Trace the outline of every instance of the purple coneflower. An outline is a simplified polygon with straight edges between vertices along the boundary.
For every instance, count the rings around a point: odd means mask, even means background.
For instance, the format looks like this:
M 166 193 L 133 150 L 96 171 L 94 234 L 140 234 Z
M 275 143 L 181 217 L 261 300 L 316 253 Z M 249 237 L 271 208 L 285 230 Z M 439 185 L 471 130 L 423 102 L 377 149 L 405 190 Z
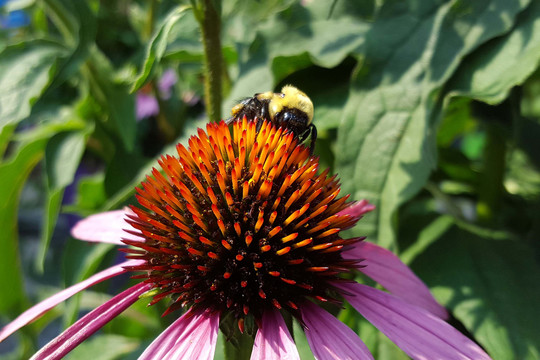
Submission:
M 148 117 L 158 115 L 160 110 L 159 104 L 157 98 L 152 93 L 152 88 L 151 84 L 147 84 L 136 94 L 136 119 L 141 120 Z M 173 69 L 167 69 L 159 79 L 157 87 L 161 98 L 165 100 L 169 99 L 171 95 L 171 90 L 178 80 L 176 73 Z
M 220 321 L 232 317 L 242 333 L 247 319 L 254 320 L 257 329 L 251 359 L 300 359 L 295 344 L 282 315 L 289 314 L 300 321 L 316 359 L 373 359 L 372 355 L 357 334 L 319 305 L 323 303 L 347 301 L 410 356 L 415 359 L 490 359 L 483 350 L 444 321 L 448 314 L 434 299 L 425 285 L 392 253 L 360 238 L 342 239 L 339 231 L 353 227 L 363 214 L 374 209 L 368 202 L 347 203 L 348 196 L 339 197 L 340 187 L 335 176 L 328 176 L 328 170 L 318 174 L 318 161 L 293 135 L 265 121 L 257 131 L 257 122 L 244 119 L 233 124 L 232 133 L 225 123 L 212 123 L 189 140 L 189 148 L 177 145 L 178 157 L 164 156 L 159 161 L 163 173 L 155 169 L 138 190 L 137 199 L 144 209 L 138 207 L 94 215 L 78 223 L 73 230 L 73 236 L 80 239 L 131 245 L 123 249 L 129 259 L 59 293 L 28 310 L 0 331 L 0 341 L 72 295 L 94 284 L 125 272 L 135 272 L 140 283 L 124 291 L 83 317 L 34 355 L 33 359 L 59 359 L 148 292 L 152 295 L 150 305 L 167 298 L 171 302 L 165 314 L 184 312 L 145 350 L 139 359 L 213 359 Z M 346 274 L 358 269 L 389 290 L 392 294 L 346 279 Z

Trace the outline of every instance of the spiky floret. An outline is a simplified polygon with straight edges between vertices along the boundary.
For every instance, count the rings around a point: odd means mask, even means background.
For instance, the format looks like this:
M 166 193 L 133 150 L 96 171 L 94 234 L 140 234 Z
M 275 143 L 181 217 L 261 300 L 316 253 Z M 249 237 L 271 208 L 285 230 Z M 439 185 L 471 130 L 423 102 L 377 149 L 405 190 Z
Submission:
M 144 242 L 125 240 L 131 258 L 146 260 L 146 264 L 129 268 L 144 273 L 134 276 L 153 284 L 157 292 L 152 299 L 151 305 L 170 295 L 174 301 L 167 313 L 183 306 L 191 306 L 218 312 L 231 312 L 238 320 L 241 328 L 244 317 L 252 314 L 258 321 L 266 308 L 284 309 L 295 315 L 300 304 L 307 299 L 328 301 L 333 282 L 341 280 L 339 275 L 356 267 L 356 261 L 342 259 L 341 252 L 344 247 L 362 239 L 341 239 L 338 232 L 354 225 L 359 218 L 337 214 L 347 206 L 347 196 L 339 197 L 340 187 L 336 176 L 328 177 L 328 170 L 318 174 L 318 159 L 309 155 L 309 149 L 299 144 L 293 134 L 266 122 L 257 130 L 257 120 L 242 119 L 233 123 L 232 132 L 224 122 L 207 124 L 206 131 L 199 129 L 197 136 L 190 137 L 187 148 L 177 144 L 178 157 L 164 156 L 158 161 L 164 173 L 154 169 L 137 190 L 137 199 L 144 208 L 132 207 L 134 214 L 127 221 L 143 234 Z

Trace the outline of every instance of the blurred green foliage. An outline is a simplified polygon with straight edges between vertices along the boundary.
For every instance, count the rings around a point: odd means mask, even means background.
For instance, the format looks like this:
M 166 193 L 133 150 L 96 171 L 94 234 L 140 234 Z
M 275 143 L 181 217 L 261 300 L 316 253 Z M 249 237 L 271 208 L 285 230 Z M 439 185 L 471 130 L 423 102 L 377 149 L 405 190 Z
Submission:
M 323 164 L 340 175 L 344 191 L 356 199 L 366 198 L 378 207 L 351 232 L 396 251 L 425 280 L 437 298 L 453 314 L 452 324 L 482 345 L 494 359 L 540 359 L 540 286 L 540 67 L 540 2 L 529 0 L 376 0 L 359 1 L 225 0 L 217 9 L 221 22 L 221 118 L 226 118 L 237 100 L 290 83 L 305 91 L 315 103 L 314 121 L 320 133 L 315 152 Z M 133 201 L 133 189 L 149 172 L 161 153 L 174 153 L 174 147 L 205 123 L 205 63 L 208 59 L 201 35 L 198 2 L 154 0 L 77 1 L 63 0 L 12 0 L 2 7 L 2 13 L 23 10 L 30 19 L 24 26 L 0 28 L 0 256 L 0 321 L 7 323 L 28 306 L 65 285 L 73 284 L 111 263 L 117 254 L 110 245 L 87 245 L 68 238 L 71 214 L 82 216 L 117 208 Z M 159 317 L 160 305 L 147 309 L 140 302 L 71 354 L 71 359 L 85 359 L 99 351 L 101 359 L 134 358 L 170 321 Z M 24 358 L 76 319 L 78 312 L 101 304 L 119 285 L 108 282 L 94 287 L 28 327 L 0 348 L 2 358 Z M 352 311 L 344 311 L 341 318 L 355 327 L 377 359 L 407 358 L 401 351 Z M 137 108 L 151 102 L 158 109 L 150 114 L 137 116 Z M 303 358 L 311 358 L 304 337 L 297 337 Z M 170 70 L 176 76 L 166 90 L 161 86 Z

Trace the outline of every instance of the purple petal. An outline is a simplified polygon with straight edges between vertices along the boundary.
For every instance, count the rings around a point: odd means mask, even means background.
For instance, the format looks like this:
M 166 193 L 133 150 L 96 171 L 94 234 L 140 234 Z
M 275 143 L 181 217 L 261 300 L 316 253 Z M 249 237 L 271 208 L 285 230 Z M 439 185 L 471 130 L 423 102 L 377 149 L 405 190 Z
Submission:
M 311 349 L 316 359 L 323 360 L 356 359 L 373 359 L 369 350 L 356 333 L 325 310 L 308 301 L 306 304 L 302 304 L 301 310 L 302 318 L 307 328 L 304 330 Z
M 352 203 L 351 205 L 338 213 L 338 215 L 350 215 L 356 217 L 360 217 L 367 213 L 372 211 L 375 209 L 375 205 L 370 204 L 368 201 L 363 199 L 357 202 Z
M 159 114 L 159 105 L 157 100 L 154 96 L 139 92 L 136 96 L 136 116 L 137 120 L 138 120 Z
M 341 284 L 335 285 L 344 291 L 343 295 L 347 301 L 369 321 L 413 359 L 432 360 L 430 359 L 461 360 L 467 359 L 476 360 L 486 360 L 490 358 L 481 348 L 450 325 L 422 308 L 410 304 L 392 295 L 365 285 L 356 284 Z
M 273 310 L 269 310 L 264 312 L 262 319 L 262 325 L 259 329 L 256 336 L 251 356 L 251 360 L 276 360 L 285 359 L 289 360 L 300 359 L 296 346 L 279 311 Z
M 203 360 L 205 359 L 212 360 L 214 356 L 219 328 L 219 314 L 202 311 L 190 311 L 180 318 L 184 321 L 177 321 L 172 325 L 167 330 L 174 326 L 174 328 L 170 331 L 174 333 L 175 337 L 169 334 L 165 336 L 164 342 L 168 349 L 168 353 L 162 357 L 153 357 L 153 359 L 173 360 L 182 359 L 196 359 Z
M 136 241 L 141 241 L 143 238 L 129 233 L 123 229 L 128 229 L 139 232 L 126 223 L 125 219 L 127 214 L 134 214 L 130 209 L 126 208 L 124 209 L 100 213 L 92 215 L 78 222 L 71 230 L 71 235 L 75 238 L 86 241 L 95 242 L 110 243 L 120 245 L 126 245 L 120 241 L 122 238 Z
M 158 83 L 158 87 L 160 92 L 160 95 L 164 98 L 162 99 L 166 99 L 170 98 L 171 94 L 171 89 L 178 80 L 177 74 L 176 74 L 175 70 L 171 69 L 167 69 L 162 75 Z
M 197 319 L 201 317 L 202 313 L 193 311 L 190 309 L 183 315 L 173 323 L 154 340 L 138 359 L 141 360 L 159 360 L 163 359 L 170 354 L 170 353 L 174 348 L 182 337 L 183 333 L 192 331 L 193 324 L 197 322 Z M 219 322 L 219 316 L 215 315 L 218 319 Z
M 429 311 L 433 314 L 443 319 L 448 319 L 448 314 L 445 308 L 438 304 L 425 284 L 414 274 L 410 268 L 406 265 L 394 254 L 388 250 L 374 244 L 367 242 L 360 242 L 350 249 L 343 253 L 343 258 L 356 259 L 365 259 L 360 264 L 366 267 L 359 268 L 359 270 L 380 284 L 393 294 L 414 305 L 419 306 Z
M 61 359 L 74 348 L 77 346 L 139 299 L 139 296 L 151 289 L 152 284 L 140 283 L 132 287 L 115 296 L 80 319 L 35 354 L 30 360 L 48 360 Z
M 79 283 L 59 292 L 30 308 L 20 315 L 13 321 L 0 330 L 0 342 L 22 327 L 41 317 L 42 315 L 60 303 L 81 291 L 85 289 L 112 277 L 119 275 L 127 271 L 123 267 L 138 265 L 145 261 L 139 260 L 130 260 L 104 270 Z

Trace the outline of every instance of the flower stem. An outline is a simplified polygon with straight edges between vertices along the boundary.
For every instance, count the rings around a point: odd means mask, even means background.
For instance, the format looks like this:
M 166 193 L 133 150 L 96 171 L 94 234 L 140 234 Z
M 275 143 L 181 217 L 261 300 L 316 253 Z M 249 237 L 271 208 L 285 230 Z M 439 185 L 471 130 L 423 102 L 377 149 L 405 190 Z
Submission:
M 225 359 L 232 360 L 246 360 L 250 359 L 251 354 L 253 347 L 253 338 L 250 336 L 245 334 L 234 338 L 238 341 L 237 346 L 229 341 L 225 341 L 224 344 L 225 355 Z
M 483 124 L 486 130 L 486 140 L 483 151 L 483 167 L 479 182 L 477 212 L 479 222 L 485 224 L 494 223 L 501 207 L 504 193 L 504 180 L 506 165 L 506 152 L 507 154 L 506 136 L 512 123 L 512 120 L 515 115 L 515 94 L 513 92 L 510 97 L 502 103 L 495 106 L 492 106 L 477 102 L 473 103 L 473 109 L 477 116 L 483 120 Z
M 158 6 L 159 5 L 157 0 L 151 0 L 149 6 L 149 8 L 147 20 L 145 26 L 145 31 L 144 36 L 146 41 L 148 41 L 152 36 L 154 30 L 155 20 L 157 10 Z
M 194 12 L 201 28 L 204 51 L 205 66 L 204 70 L 205 88 L 205 102 L 208 116 L 210 121 L 219 121 L 221 117 L 222 85 L 222 74 L 223 60 L 220 35 L 221 27 L 220 11 L 218 2 L 210 0 L 200 0 L 198 6 L 194 4 Z
M 506 146 L 503 132 L 498 124 L 488 124 L 486 134 L 486 143 L 484 149 L 484 167 L 480 182 L 479 193 L 479 200 L 477 206 L 478 220 L 483 223 L 489 223 L 493 221 L 496 214 L 500 208 L 501 201 L 503 193 L 503 184 L 505 168 Z

